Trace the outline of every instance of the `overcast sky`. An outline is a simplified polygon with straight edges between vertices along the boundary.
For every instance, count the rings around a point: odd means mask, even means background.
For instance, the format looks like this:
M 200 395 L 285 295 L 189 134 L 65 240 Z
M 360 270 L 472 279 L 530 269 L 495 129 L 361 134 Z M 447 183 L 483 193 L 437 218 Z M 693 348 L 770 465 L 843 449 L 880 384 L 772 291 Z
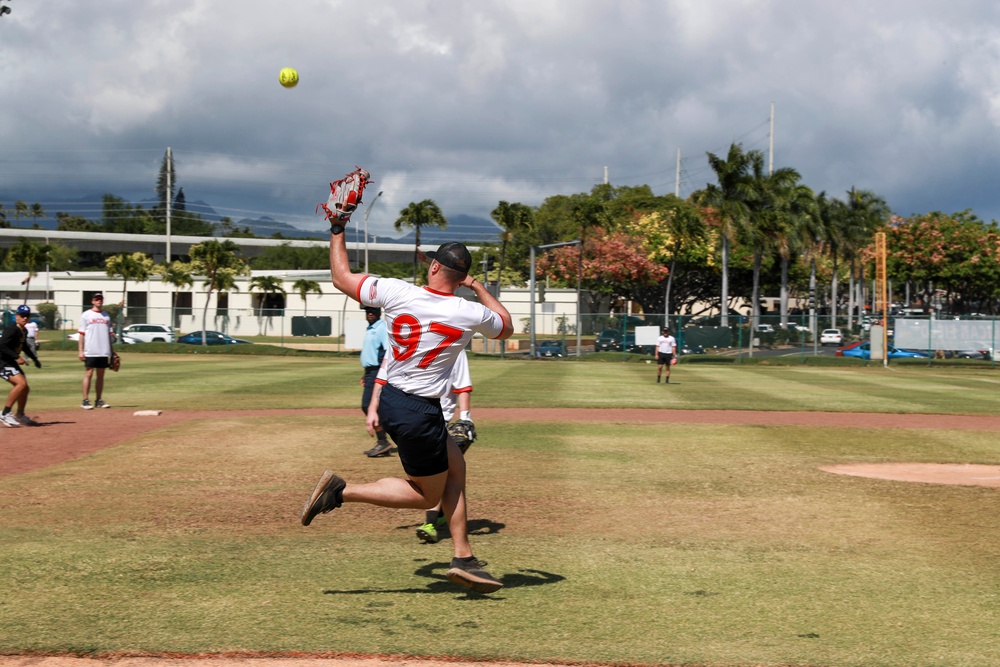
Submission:
M 0 204 L 38 201 L 52 214 L 68 199 L 110 192 L 134 201 L 153 196 L 159 165 L 168 145 L 174 152 L 178 182 L 188 201 L 205 200 L 233 219 L 269 215 L 304 228 L 322 227 L 313 210 L 328 195 L 328 182 L 361 164 L 376 180 L 365 201 L 385 192 L 370 211 L 370 230 L 389 235 L 399 211 L 412 201 L 434 199 L 445 213 L 487 217 L 499 200 L 538 205 L 549 195 L 587 192 L 608 173 L 612 185 L 650 185 L 656 194 L 674 193 L 679 148 L 682 197 L 714 180 L 704 154 L 723 154 L 733 141 L 768 153 L 770 106 L 775 105 L 774 165 L 798 169 L 805 184 L 839 198 L 852 186 L 876 191 L 898 215 L 970 209 L 986 220 L 1000 219 L 995 181 L 1000 168 L 1000 3 L 908 0 L 728 0 L 366 0 L 0 0 L 13 11 L 0 19 Z M 293 89 L 282 89 L 276 78 L 284 66 L 297 67 L 302 81 Z

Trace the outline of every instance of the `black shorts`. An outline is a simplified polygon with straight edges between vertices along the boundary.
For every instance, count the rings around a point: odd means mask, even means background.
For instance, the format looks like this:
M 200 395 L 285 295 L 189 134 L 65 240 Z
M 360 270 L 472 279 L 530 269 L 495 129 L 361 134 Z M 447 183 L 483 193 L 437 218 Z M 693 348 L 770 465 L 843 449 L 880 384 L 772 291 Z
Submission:
M 361 411 L 367 416 L 368 409 L 372 396 L 376 378 L 380 368 L 379 366 L 365 367 L 363 382 L 363 393 L 361 401 Z
M 412 477 L 425 477 L 445 472 L 449 469 L 447 446 L 448 434 L 439 399 L 421 397 L 406 393 L 386 383 L 382 388 L 378 411 L 380 423 L 396 445 L 399 457 L 405 472 Z
M 674 356 L 673 353 L 664 353 L 660 352 L 658 355 L 658 365 L 670 365 L 671 362 Z
M 89 357 L 85 357 L 85 368 L 92 368 L 105 369 L 110 367 L 110 357 Z
M 12 382 L 12 378 L 23 373 L 19 366 L 0 366 L 0 378 L 9 382 Z

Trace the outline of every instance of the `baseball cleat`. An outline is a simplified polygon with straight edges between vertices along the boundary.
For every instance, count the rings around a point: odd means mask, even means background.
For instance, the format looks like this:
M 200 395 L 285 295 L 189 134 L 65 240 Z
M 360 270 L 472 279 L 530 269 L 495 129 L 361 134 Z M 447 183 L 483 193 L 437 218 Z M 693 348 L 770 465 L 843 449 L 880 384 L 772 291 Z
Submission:
M 476 560 L 468 561 L 458 558 L 453 558 L 446 576 L 450 581 L 470 589 L 476 592 L 485 594 L 492 593 L 502 588 L 503 584 L 492 576 L 484 569 L 486 562 Z
M 346 482 L 331 471 L 326 470 L 317 483 L 309 499 L 303 507 L 300 517 L 301 522 L 303 526 L 308 526 L 317 514 L 329 512 L 341 506 L 343 502 L 343 491 L 346 486 Z

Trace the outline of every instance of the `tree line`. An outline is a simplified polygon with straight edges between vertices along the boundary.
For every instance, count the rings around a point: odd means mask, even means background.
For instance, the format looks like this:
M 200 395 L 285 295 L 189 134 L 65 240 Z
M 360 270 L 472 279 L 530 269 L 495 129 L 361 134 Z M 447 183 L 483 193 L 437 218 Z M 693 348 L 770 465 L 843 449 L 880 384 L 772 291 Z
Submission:
M 836 326 L 836 317 L 861 315 L 869 298 L 866 286 L 874 276 L 873 239 L 877 231 L 888 234 L 888 276 L 899 300 L 906 296 L 925 307 L 937 300 L 951 314 L 996 314 L 1000 301 L 1000 233 L 995 222 L 985 223 L 968 211 L 952 214 L 936 212 L 905 218 L 894 216 L 885 200 L 872 191 L 853 187 L 838 198 L 809 188 L 793 168 L 766 169 L 763 152 L 732 144 L 725 155 L 705 154 L 717 180 L 683 199 L 671 194 L 655 196 L 649 186 L 596 185 L 589 193 L 549 196 L 539 207 L 501 200 L 490 215 L 500 228 L 499 243 L 482 246 L 473 258 L 484 280 L 505 285 L 528 283 L 531 247 L 578 240 L 581 244 L 538 254 L 537 276 L 557 286 L 574 287 L 580 282 L 591 312 L 609 312 L 630 301 L 646 313 L 717 312 L 719 325 L 728 325 L 737 303 L 749 303 L 754 327 L 761 315 L 761 294 L 777 295 L 782 326 L 801 314 L 791 304 L 804 302 Z M 134 233 L 165 233 L 165 208 L 173 201 L 172 231 L 193 235 L 213 235 L 218 229 L 195 214 L 185 214 L 183 191 L 171 192 L 166 185 L 177 183 L 166 156 L 157 183 L 158 205 L 146 211 L 106 194 L 102 222 L 61 220 L 64 229 Z M 415 230 L 414 254 L 411 264 L 372 263 L 371 272 L 422 281 L 419 247 L 423 227 L 447 228 L 447 220 L 433 199 L 426 199 L 403 208 L 394 223 L 396 230 Z M 328 269 L 326 249 L 282 246 L 268 250 L 244 265 L 256 269 Z M 27 266 L 26 258 L 38 253 L 24 247 L 7 252 L 7 267 Z M 14 208 L 16 218 L 42 215 L 40 207 L 20 203 Z M 41 253 L 51 262 L 55 247 Z M 230 223 L 224 233 L 239 235 Z

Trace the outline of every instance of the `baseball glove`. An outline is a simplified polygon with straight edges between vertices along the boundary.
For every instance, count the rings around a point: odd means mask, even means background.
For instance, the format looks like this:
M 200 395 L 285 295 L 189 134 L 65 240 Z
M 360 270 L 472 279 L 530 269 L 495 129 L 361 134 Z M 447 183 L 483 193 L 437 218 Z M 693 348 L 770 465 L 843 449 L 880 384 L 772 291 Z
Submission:
M 363 191 L 370 180 L 370 172 L 357 166 L 354 171 L 349 173 L 342 179 L 330 183 L 331 192 L 328 201 L 317 206 L 317 212 L 321 207 L 325 213 L 325 219 L 335 222 L 347 222 L 353 213 L 362 202 Z
M 114 353 L 110 360 L 110 369 L 114 372 L 119 372 L 121 364 L 121 359 L 118 354 Z
M 475 440 L 477 436 L 473 422 L 466 420 L 459 420 L 452 423 L 448 426 L 449 433 L 458 445 L 462 452 L 464 454 Z

